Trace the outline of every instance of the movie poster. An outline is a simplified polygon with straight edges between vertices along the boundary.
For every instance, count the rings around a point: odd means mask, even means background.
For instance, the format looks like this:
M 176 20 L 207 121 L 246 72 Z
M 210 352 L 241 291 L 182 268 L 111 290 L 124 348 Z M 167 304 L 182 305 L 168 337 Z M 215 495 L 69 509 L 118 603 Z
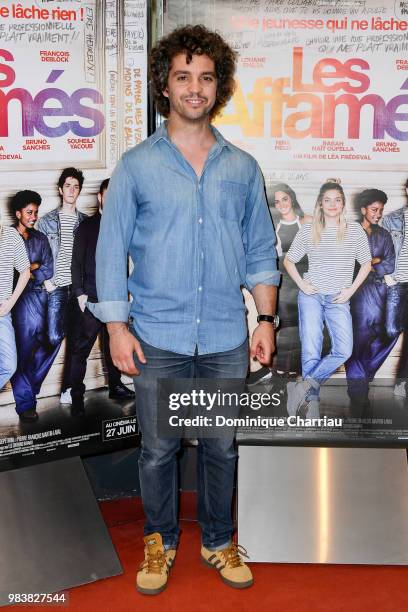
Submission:
M 75 165 L 94 167 L 102 166 L 104 162 L 104 142 L 105 126 L 103 74 L 103 58 L 97 51 L 97 36 L 101 37 L 102 14 L 97 21 L 96 2 L 25 2 L 21 3 L 7 2 L 0 7 L 1 19 L 0 33 L 2 68 L 1 98 L 2 112 L 0 135 L 2 142 L 2 168 L 10 170 L 54 167 L 67 157 Z
M 37 192 L 42 199 L 35 228 L 29 227 L 23 246 L 42 244 L 32 231 L 40 228 L 45 232 L 50 250 L 31 251 L 31 277 L 25 291 L 10 313 L 0 319 L 1 330 L 0 351 L 2 389 L 0 393 L 0 470 L 75 455 L 84 455 L 120 449 L 139 442 L 133 397 L 118 395 L 113 388 L 112 365 L 109 361 L 103 330 L 100 330 L 86 363 L 83 377 L 85 388 L 83 410 L 74 410 L 70 392 L 61 394 L 68 354 L 66 337 L 60 345 L 52 344 L 49 306 L 51 293 L 46 289 L 44 279 L 54 278 L 59 246 L 61 242 L 61 223 L 44 222 L 50 212 L 59 209 L 62 197 L 57 184 L 64 167 L 73 167 L 82 171 L 85 180 L 76 202 L 77 211 L 82 215 L 93 216 L 100 206 L 97 196 L 101 182 L 109 176 L 122 153 L 145 138 L 147 134 L 147 5 L 146 0 L 24 0 L 16 2 L 2 0 L 0 4 L 0 221 L 2 226 L 1 249 L 6 254 L 6 237 L 19 220 L 12 205 L 15 194 L 26 189 Z M 131 380 L 115 373 L 115 382 L 132 391 Z M 1 258 L 0 283 L 2 289 L 9 263 L 5 258 Z M 30 421 L 19 416 L 27 409 L 36 410 L 38 419 Z M 16 353 L 18 365 L 11 385 L 7 372 L 12 369 Z M 7 245 L 9 255 L 17 260 L 17 245 L 12 253 Z M 79 319 L 74 319 L 73 329 L 79 329 Z M 1 303 L 6 302 L 7 295 L 2 295 Z M 19 277 L 16 271 L 14 286 Z M 85 316 L 92 317 L 85 308 Z
M 277 235 L 277 248 L 282 278 L 279 295 L 280 328 L 277 334 L 277 349 L 272 372 L 259 371 L 264 385 L 281 390 L 303 372 L 299 328 L 298 288 L 284 268 L 283 261 L 302 226 L 311 222 L 320 186 L 328 181 L 340 186 L 345 193 L 347 220 L 361 223 L 363 208 L 376 202 L 381 204 L 366 233 L 377 237 L 370 240 L 372 260 L 370 276 L 351 303 L 353 317 L 353 364 L 347 359 L 347 378 L 344 363 L 340 363 L 321 390 L 320 415 L 340 417 L 345 421 L 340 429 L 283 427 L 266 432 L 259 428 L 245 428 L 241 438 L 254 441 L 259 433 L 273 443 L 313 443 L 392 444 L 404 446 L 408 437 L 407 403 L 408 343 L 403 331 L 406 321 L 407 285 L 403 274 L 393 290 L 388 290 L 384 277 L 395 272 L 399 254 L 403 254 L 404 210 L 407 204 L 408 152 L 408 3 L 396 0 L 211 0 L 199 3 L 182 0 L 166 1 L 164 32 L 186 23 L 201 23 L 221 34 L 239 54 L 235 94 L 215 125 L 226 138 L 255 157 L 264 173 L 268 202 Z M 322 340 L 323 354 L 330 353 L 334 335 L 326 323 Z M 250 330 L 255 326 L 255 309 L 251 296 L 245 292 Z M 296 263 L 300 275 L 308 274 L 307 256 Z

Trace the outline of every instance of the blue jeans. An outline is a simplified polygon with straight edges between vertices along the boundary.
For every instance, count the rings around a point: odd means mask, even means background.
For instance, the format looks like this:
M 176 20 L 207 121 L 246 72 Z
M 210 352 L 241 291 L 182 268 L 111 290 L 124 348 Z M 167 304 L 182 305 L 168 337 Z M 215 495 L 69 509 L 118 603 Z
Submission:
M 17 365 L 17 356 L 14 329 L 12 323 L 11 313 L 4 316 L 0 316 L 0 391 L 15 372 Z
M 235 349 L 226 352 L 203 355 L 188 356 L 158 349 L 140 340 L 147 362 L 142 365 L 135 355 L 135 363 L 142 374 L 134 378 L 137 417 L 142 436 L 139 470 L 141 492 L 146 519 L 144 533 L 160 532 L 166 548 L 176 547 L 179 533 L 178 520 L 178 502 L 177 453 L 180 447 L 180 438 L 162 439 L 157 435 L 157 378 L 245 378 L 248 366 L 248 341 Z M 230 543 L 233 530 L 231 509 L 236 460 L 237 455 L 234 444 L 234 433 L 232 429 L 230 437 L 224 435 L 222 439 L 204 438 L 199 440 L 197 461 L 198 495 L 198 517 L 202 530 L 202 541 L 205 547 L 212 549 L 221 548 Z
M 61 387 L 61 391 L 66 391 L 70 385 L 69 375 L 70 377 L 72 358 L 72 345 L 76 335 L 75 328 L 77 324 L 75 316 L 77 305 L 77 299 L 72 293 L 71 286 L 66 286 L 62 287 L 58 287 L 48 295 L 48 338 L 50 345 L 54 348 L 56 356 L 63 340 L 66 336 L 65 363 Z
M 298 295 L 299 319 L 299 330 L 301 345 L 302 377 L 311 382 L 312 386 L 307 395 L 308 400 L 319 399 L 320 385 L 324 382 L 350 357 L 353 347 L 352 321 L 349 302 L 335 305 L 332 301 L 336 294 L 318 294 L 308 295 L 300 291 Z M 325 323 L 331 340 L 331 352 L 322 358 L 323 332 Z
M 58 287 L 48 295 L 48 339 L 51 346 L 55 347 L 60 346 L 66 334 L 67 320 L 67 312 L 68 302 L 70 298 L 70 289 L 67 285 L 66 287 Z

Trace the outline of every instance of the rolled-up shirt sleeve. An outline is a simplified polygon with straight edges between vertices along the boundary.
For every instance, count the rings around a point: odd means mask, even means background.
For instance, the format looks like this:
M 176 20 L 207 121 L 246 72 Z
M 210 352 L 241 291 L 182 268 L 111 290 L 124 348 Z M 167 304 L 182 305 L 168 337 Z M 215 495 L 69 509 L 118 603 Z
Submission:
M 280 279 L 280 273 L 277 268 L 276 237 L 266 200 L 263 177 L 259 167 L 255 162 L 254 176 L 251 182 L 251 188 L 247 197 L 245 217 L 243 223 L 243 240 L 246 256 L 246 274 L 245 287 L 251 291 L 257 284 L 274 285 L 279 285 Z
M 128 296 L 128 257 L 129 249 L 136 222 L 137 208 L 137 200 L 136 187 L 127 168 L 126 153 L 117 165 L 110 181 L 103 210 L 96 252 L 96 282 L 98 303 L 87 305 L 91 312 L 103 322 L 128 322 L 130 306 Z

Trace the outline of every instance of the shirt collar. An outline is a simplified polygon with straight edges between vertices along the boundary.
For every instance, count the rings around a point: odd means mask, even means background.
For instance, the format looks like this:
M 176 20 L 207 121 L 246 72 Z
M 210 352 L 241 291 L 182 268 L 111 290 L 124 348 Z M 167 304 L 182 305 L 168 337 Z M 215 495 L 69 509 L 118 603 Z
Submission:
M 171 142 L 167 131 L 167 121 L 164 121 L 156 130 L 150 138 L 150 143 L 152 147 L 155 144 L 160 140 L 165 140 L 170 143 Z M 214 126 L 210 124 L 210 128 L 216 140 L 217 144 L 221 147 L 230 147 L 231 145 L 221 134 Z

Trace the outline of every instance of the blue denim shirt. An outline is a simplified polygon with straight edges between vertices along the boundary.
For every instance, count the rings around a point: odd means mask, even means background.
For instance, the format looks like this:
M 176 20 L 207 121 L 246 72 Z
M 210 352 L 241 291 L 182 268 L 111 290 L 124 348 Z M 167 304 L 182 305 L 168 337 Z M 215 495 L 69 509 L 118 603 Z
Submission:
M 386 215 L 385 215 L 382 221 L 382 227 L 388 231 L 391 235 L 393 241 L 395 252 L 396 260 L 395 258 L 396 263 L 395 268 L 397 267 L 397 263 L 399 254 L 403 243 L 405 230 L 404 223 L 404 213 L 407 207 L 403 207 Z
M 146 342 L 158 348 L 186 355 L 205 354 L 230 350 L 240 345 L 247 336 L 246 317 L 241 285 L 251 290 L 258 284 L 278 285 L 280 277 L 277 268 L 274 231 L 267 205 L 261 171 L 253 158 L 224 139 L 218 131 L 212 128 L 216 141 L 210 151 L 200 178 L 168 137 L 165 123 L 152 136 L 123 155 L 111 178 L 103 213 L 96 255 L 96 283 L 99 303 L 88 306 L 103 321 L 127 321 L 129 313 L 128 290 L 132 296 L 130 311 L 136 333 Z M 127 253 L 135 264 L 131 277 L 127 279 Z
M 54 274 L 56 268 L 57 260 L 61 245 L 61 232 L 59 214 L 61 207 L 54 209 L 47 213 L 38 220 L 37 229 L 41 232 L 46 235 L 50 245 L 53 258 Z M 77 221 L 74 227 L 74 233 L 75 233 L 80 223 L 87 218 L 87 215 L 77 210 L 76 212 L 77 216 Z M 55 285 L 55 275 L 50 279 Z

